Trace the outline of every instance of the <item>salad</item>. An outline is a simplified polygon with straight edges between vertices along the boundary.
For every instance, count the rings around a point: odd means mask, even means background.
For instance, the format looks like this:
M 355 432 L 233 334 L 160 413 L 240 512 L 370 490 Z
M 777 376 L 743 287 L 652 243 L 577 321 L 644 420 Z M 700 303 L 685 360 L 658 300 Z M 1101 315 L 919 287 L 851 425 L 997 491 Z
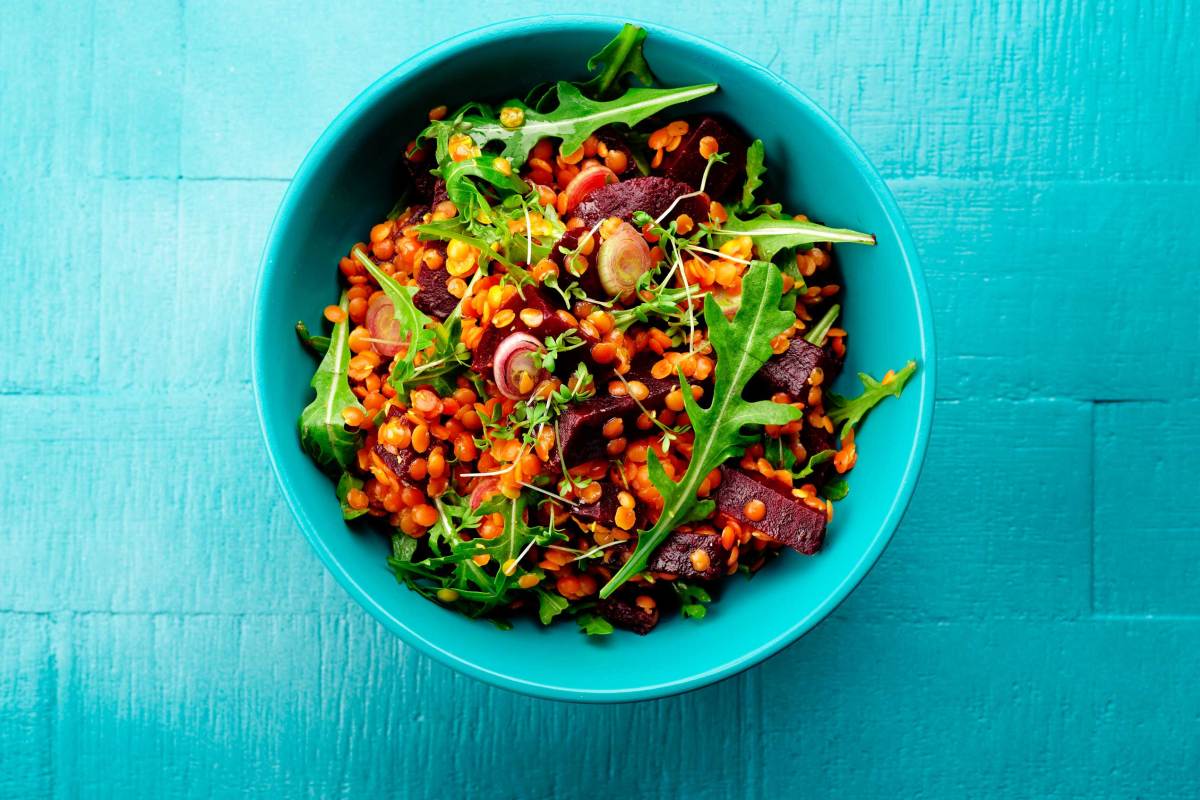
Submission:
M 434 602 L 504 627 L 523 614 L 547 623 L 570 618 L 588 635 L 610 634 L 616 625 L 645 635 L 668 612 L 699 620 L 728 575 L 752 575 L 784 550 L 818 553 L 857 458 L 855 434 L 868 411 L 887 396 L 898 396 L 917 367 L 913 361 L 877 380 L 861 373 L 862 393 L 849 399 L 829 390 L 846 356 L 849 334 L 839 326 L 841 281 L 832 245 L 874 245 L 873 235 L 817 224 L 765 197 L 764 147 L 728 119 L 689 110 L 687 104 L 718 91 L 717 84 L 659 88 L 643 54 L 644 30 L 628 25 L 587 63 L 590 79 L 536 86 L 523 99 L 432 109 L 425 128 L 403 149 L 403 198 L 338 264 L 344 289 L 323 315 L 333 328 L 324 337 L 296 330 L 321 360 L 311 383 L 316 396 L 298 420 L 301 445 L 333 479 L 345 519 L 370 518 L 386 525 L 391 543 L 390 567 L 401 582 Z

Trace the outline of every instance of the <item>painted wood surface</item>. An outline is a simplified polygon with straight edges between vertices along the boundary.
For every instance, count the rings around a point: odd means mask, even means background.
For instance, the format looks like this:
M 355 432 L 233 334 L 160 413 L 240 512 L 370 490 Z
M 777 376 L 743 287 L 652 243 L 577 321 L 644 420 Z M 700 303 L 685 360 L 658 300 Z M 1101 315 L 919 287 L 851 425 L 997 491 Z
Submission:
M 709 798 L 818 796 L 1195 797 L 1200 791 L 1200 274 L 1195 236 L 1200 209 L 1200 12 L 1184 0 L 915 2 L 610 3 L 600 9 L 685 27 L 744 52 L 795 82 L 849 129 L 884 173 L 911 223 L 930 283 L 941 356 L 935 431 L 918 494 L 889 551 L 843 607 L 805 639 L 756 670 L 692 695 L 630 706 L 582 707 L 537 701 L 485 687 L 411 652 L 369 618 L 325 574 L 281 503 L 260 444 L 250 393 L 246 340 L 251 287 L 266 230 L 289 176 L 322 128 L 353 95 L 400 59 L 465 27 L 559 6 L 418 2 L 15 2 L 0 12 L 0 309 L 9 326 L 0 378 L 0 797 L 589 797 Z

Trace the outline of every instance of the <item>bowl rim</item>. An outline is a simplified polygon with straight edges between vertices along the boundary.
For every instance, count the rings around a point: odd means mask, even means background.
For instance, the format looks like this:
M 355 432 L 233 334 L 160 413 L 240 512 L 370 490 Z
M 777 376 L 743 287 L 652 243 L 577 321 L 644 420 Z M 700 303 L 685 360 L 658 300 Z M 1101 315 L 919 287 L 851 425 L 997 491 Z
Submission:
M 376 619 L 405 642 L 439 662 L 494 686 L 546 699 L 605 703 L 653 699 L 701 688 L 752 667 L 798 640 L 835 610 L 871 570 L 890 541 L 911 500 L 924 459 L 932 426 L 936 376 L 935 341 L 928 291 L 907 224 L 891 192 L 861 148 L 833 118 L 798 88 L 757 62 L 711 40 L 657 23 L 625 17 L 588 14 L 554 14 L 509 19 L 477 27 L 440 41 L 408 57 L 361 91 L 331 122 L 308 151 L 286 189 L 267 236 L 254 289 L 250 343 L 253 393 L 261 432 L 271 467 L 289 508 L 319 559 L 351 596 Z M 274 440 L 268 427 L 263 402 L 260 343 L 264 341 L 265 284 L 278 268 L 274 254 L 281 245 L 280 229 L 304 195 L 316 169 L 349 128 L 397 84 L 430 61 L 438 61 L 477 41 L 528 32 L 534 23 L 540 31 L 557 28 L 611 29 L 629 21 L 657 36 L 670 37 L 741 70 L 757 73 L 806 109 L 833 134 L 834 141 L 862 175 L 884 211 L 914 293 L 920 336 L 920 377 L 917 428 L 903 473 L 890 507 L 865 550 L 837 586 L 815 607 L 776 637 L 713 668 L 671 681 L 612 689 L 586 689 L 554 685 L 496 671 L 462 657 L 424 637 L 386 609 L 369 594 L 324 543 L 276 456 L 277 447 L 295 445 Z

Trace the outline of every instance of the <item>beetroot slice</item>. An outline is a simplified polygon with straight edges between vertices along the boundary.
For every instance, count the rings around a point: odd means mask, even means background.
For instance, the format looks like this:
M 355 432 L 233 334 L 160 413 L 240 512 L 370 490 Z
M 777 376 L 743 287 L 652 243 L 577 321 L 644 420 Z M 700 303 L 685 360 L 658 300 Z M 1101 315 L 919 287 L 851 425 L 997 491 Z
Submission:
M 675 531 L 670 535 L 652 555 L 647 563 L 647 569 L 654 572 L 670 573 L 683 578 L 705 580 L 712 580 L 722 575 L 726 568 L 727 552 L 722 548 L 719 535 Z M 693 554 L 698 551 L 703 552 L 708 559 L 708 565 L 702 570 L 698 570 L 692 560 Z M 703 562 L 698 556 L 697 560 Z
M 413 303 L 419 310 L 443 322 L 457 307 L 460 301 L 447 288 L 451 277 L 444 266 L 437 269 L 422 266 L 417 276 L 418 290 L 413 298 Z M 445 244 L 437 243 L 443 255 L 445 251 Z
M 582 524 L 595 523 L 608 528 L 613 528 L 615 524 L 615 515 L 619 506 L 618 494 L 620 490 L 610 482 L 600 482 L 601 490 L 600 498 L 594 503 L 575 506 L 570 513 Z
M 410 477 L 409 468 L 421 455 L 410 446 L 401 450 L 378 442 L 374 447 L 374 451 L 385 465 L 405 484 L 420 488 L 426 481 L 417 481 Z M 392 405 L 388 410 L 387 419 L 392 419 L 404 416 L 404 412 L 397 406 Z
M 568 331 L 575 331 L 581 338 L 588 339 L 584 334 L 558 315 L 558 309 L 549 302 L 546 295 L 535 287 L 526 285 L 521 288 L 521 292 L 513 295 L 503 306 L 517 314 L 514 322 L 503 328 L 487 327 L 475 351 L 471 369 L 486 377 L 490 377 L 496 350 L 503 339 L 515 332 L 528 332 L 540 341 L 547 337 L 556 337 Z M 528 326 L 521 318 L 519 312 L 525 308 L 532 308 L 542 313 L 542 322 L 536 326 Z M 566 366 L 561 358 L 556 366 L 560 372 Z M 586 345 L 568 354 L 589 350 Z
M 773 540 L 805 554 L 816 553 L 823 544 L 827 522 L 825 514 L 810 508 L 781 485 L 734 466 L 726 465 L 721 467 L 722 481 L 715 494 L 716 510 L 734 519 L 744 526 L 761 531 Z M 743 507 L 754 498 L 766 505 L 766 513 L 760 521 L 751 521 L 745 515 Z
M 441 181 L 434 177 L 430 171 L 430 161 L 415 162 L 407 158 L 401 158 L 401 165 L 405 180 L 411 188 L 413 201 L 428 205 L 432 204 L 435 191 L 435 181 Z
M 657 607 L 647 610 L 637 605 L 633 595 L 622 593 L 618 593 L 597 603 L 597 612 L 604 618 L 613 624 L 636 632 L 642 635 L 646 634 L 655 627 L 659 620 L 659 611 Z
M 568 406 L 557 419 L 557 433 L 559 446 L 568 467 L 604 456 L 607 440 L 601 430 L 607 421 L 615 417 L 622 418 L 627 432 L 631 430 L 642 410 L 632 397 L 604 395 L 594 397 L 581 403 Z M 647 372 L 632 370 L 625 376 L 627 381 L 641 381 L 649 389 L 649 395 L 640 404 L 648 410 L 654 411 L 663 408 L 667 395 L 678 386 L 677 381 L 656 379 Z M 556 469 L 562 469 L 557 448 L 551 452 L 550 467 Z
M 689 133 L 684 135 L 679 146 L 674 152 L 667 153 L 661 166 L 662 175 L 695 186 L 699 186 L 708 160 L 699 152 L 700 140 L 709 135 L 718 141 L 718 152 L 729 154 L 725 163 L 714 164 L 710 170 L 705 187 L 706 192 L 713 198 L 723 197 L 734 186 L 740 186 L 739 179 L 744 176 L 746 152 L 748 144 L 745 138 L 731 127 L 712 117 L 706 116 L 690 121 Z
M 688 184 L 665 177 L 650 176 L 633 178 L 604 186 L 593 191 L 576 207 L 575 214 L 588 230 L 601 221 L 610 217 L 618 217 L 629 222 L 636 211 L 644 211 L 656 218 L 668 209 L 677 197 L 695 191 Z M 705 195 L 699 195 L 682 200 L 674 206 L 670 220 L 686 212 L 697 222 L 708 221 L 709 198 Z
M 579 228 L 566 232 L 553 247 L 550 254 L 550 258 L 559 268 L 559 286 L 565 288 L 577 283 L 590 298 L 605 299 L 609 296 L 601 284 L 598 271 L 593 260 L 581 276 L 577 276 L 566 268 L 567 254 L 579 247 L 580 240 L 588 229 Z
M 769 392 L 785 392 L 793 401 L 805 399 L 809 389 L 808 382 L 814 368 L 820 366 L 824 370 L 829 364 L 828 354 L 821 348 L 802 339 L 792 339 L 786 351 L 771 358 L 761 367 L 756 376 L 756 382 L 763 385 Z

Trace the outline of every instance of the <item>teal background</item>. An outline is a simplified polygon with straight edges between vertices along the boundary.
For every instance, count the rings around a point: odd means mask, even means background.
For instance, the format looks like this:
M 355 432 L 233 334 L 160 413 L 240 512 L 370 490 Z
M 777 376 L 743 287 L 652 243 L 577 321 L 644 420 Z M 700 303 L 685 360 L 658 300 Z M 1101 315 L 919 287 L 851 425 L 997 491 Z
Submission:
M 767 64 L 804 90 L 851 132 L 889 181 L 916 239 L 931 291 L 939 347 L 937 420 L 925 469 L 910 511 L 880 563 L 840 609 L 796 645 L 752 671 L 693 694 L 635 705 L 583 707 L 536 700 L 485 687 L 411 652 L 373 621 L 327 576 L 287 513 L 267 468 L 250 397 L 246 334 L 252 281 L 267 228 L 289 177 L 324 125 L 365 85 L 411 53 L 471 25 L 560 7 L 420 4 L 93 3 L 7 5 L 0 17 L 0 313 L 10 326 L 0 381 L 0 796 L 253 796 L 576 797 L 605 791 L 633 797 L 841 796 L 1194 797 L 1200 789 L 1200 500 L 1200 323 L 1195 221 L 1200 210 L 1200 14 L 1183 2 L 897 4 L 862 0 L 817 4 L 607 4 L 601 8 L 688 28 Z

